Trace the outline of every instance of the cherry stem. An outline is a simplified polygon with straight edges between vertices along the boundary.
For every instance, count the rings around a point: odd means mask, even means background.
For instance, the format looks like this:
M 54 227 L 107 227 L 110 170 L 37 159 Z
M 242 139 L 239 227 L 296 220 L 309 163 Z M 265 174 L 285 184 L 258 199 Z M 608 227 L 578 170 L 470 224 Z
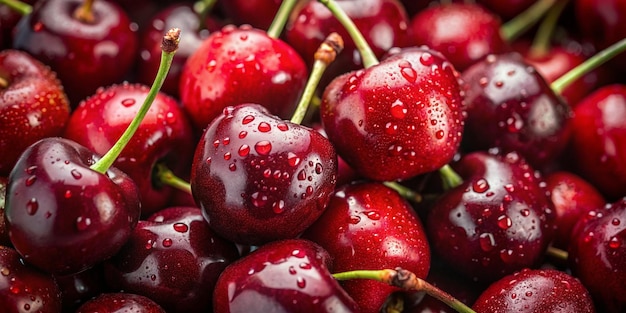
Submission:
M 364 37 L 352 20 L 340 6 L 333 0 L 317 0 L 326 6 L 347 31 L 354 42 L 361 56 L 365 68 L 367 68 L 378 64 L 379 61 L 370 46 L 367 42 Z
M 552 38 L 558 21 L 560 16 L 569 0 L 560 0 L 548 11 L 545 17 L 539 26 L 529 53 L 534 57 L 538 57 L 546 55 L 550 49 L 551 43 Z
M 400 268 L 395 269 L 371 270 L 363 270 L 351 271 L 333 274 L 334 278 L 340 281 L 358 279 L 368 279 L 377 281 L 388 284 L 392 286 L 400 288 L 406 291 L 418 291 L 423 292 L 441 301 L 458 312 L 463 313 L 476 313 L 471 308 L 449 294 L 418 277 L 410 271 Z
M 174 55 L 177 51 L 180 38 L 180 29 L 174 28 L 169 30 L 163 38 L 161 46 L 162 51 L 160 65 L 152 86 L 147 96 L 137 114 L 131 122 L 128 127 L 111 149 L 99 160 L 89 168 L 101 173 L 105 173 L 112 165 L 133 136 L 150 108 L 152 103 L 156 97 L 166 77 L 171 65 Z
M 267 31 L 267 35 L 272 38 L 279 38 L 285 26 L 290 15 L 298 1 L 296 0 L 283 0 L 272 22 Z
M 517 16 L 509 21 L 501 27 L 500 31 L 503 39 L 509 42 L 513 41 L 523 34 L 540 20 L 553 5 L 558 0 L 539 0 Z
M 206 28 L 205 21 L 205 20 L 207 16 L 211 11 L 217 2 L 217 0 L 202 0 L 195 2 L 193 5 L 193 10 L 198 16 L 200 20 L 200 25 L 204 28 Z
M 581 64 L 571 70 L 551 83 L 551 88 L 555 93 L 560 94 L 572 83 L 596 68 L 612 59 L 612 58 L 626 50 L 626 37 L 594 55 Z
M 93 4 L 95 0 L 85 0 L 82 5 L 77 8 L 74 12 L 74 17 L 79 20 L 86 23 L 93 23 L 95 19 L 93 12 Z
M 442 167 L 439 170 L 440 177 L 441 177 L 444 189 L 447 190 L 454 188 L 462 184 L 463 180 L 459 174 L 455 172 L 449 164 L 447 164 Z
M 174 188 L 187 193 L 192 194 L 190 183 L 175 175 L 166 165 L 162 163 L 158 163 L 155 167 L 154 177 L 157 178 L 157 181 L 163 184 Z
M 562 263 L 566 263 L 568 259 L 568 252 L 564 250 L 551 246 L 550 245 L 546 251 L 546 255 L 551 258 L 551 259 L 556 260 Z
M 22 15 L 26 15 L 31 13 L 32 11 L 32 6 L 27 3 L 15 0 L 0 0 L 0 4 L 2 4 L 6 5 L 11 9 L 17 12 Z
M 9 81 L 5 78 L 1 76 L 0 77 L 0 88 L 3 89 L 8 87 L 9 83 Z
M 415 203 L 420 203 L 423 201 L 423 197 L 420 193 L 416 192 L 409 188 L 397 182 L 393 182 L 389 181 L 387 182 L 383 182 L 384 185 L 394 190 L 400 194 L 403 198 Z
M 328 65 L 334 61 L 337 55 L 343 50 L 344 44 L 342 37 L 338 33 L 332 32 L 322 43 L 314 55 L 314 63 L 311 72 L 304 89 L 303 94 L 290 121 L 296 124 L 300 124 L 303 120 L 305 116 L 320 80 Z

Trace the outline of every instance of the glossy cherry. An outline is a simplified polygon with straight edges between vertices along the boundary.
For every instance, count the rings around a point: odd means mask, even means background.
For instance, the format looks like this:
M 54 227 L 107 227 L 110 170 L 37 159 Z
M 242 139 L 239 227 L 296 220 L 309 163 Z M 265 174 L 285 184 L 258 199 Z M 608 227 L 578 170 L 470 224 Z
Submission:
M 472 308 L 477 312 L 485 313 L 542 312 L 566 312 L 595 313 L 594 305 L 588 291 L 579 280 L 562 271 L 551 269 L 525 269 L 507 276 L 490 285 L 478 298 Z
M 358 183 L 339 187 L 331 197 L 326 210 L 322 216 L 306 230 L 302 237 L 321 245 L 332 256 L 334 272 L 343 272 L 355 270 L 392 268 L 401 267 L 410 271 L 421 278 L 426 278 L 430 265 L 430 251 L 425 231 L 416 214 L 408 203 L 395 191 L 379 183 Z M 357 303 L 361 312 L 379 312 L 387 297 L 398 288 L 372 280 L 349 280 L 341 283 L 344 288 Z
M 88 301 L 79 307 L 76 311 L 76 313 L 91 313 L 95 312 L 118 313 L 138 312 L 147 313 L 166 313 L 166 311 L 153 301 L 146 297 L 130 293 L 104 293 Z
M 57 73 L 67 92 L 73 106 L 77 105 L 79 101 L 94 93 L 98 87 L 105 86 L 122 81 L 135 60 L 138 46 L 136 31 L 138 26 L 130 21 L 126 13 L 114 2 L 86 0 L 93 3 L 90 9 L 82 10 L 84 0 L 46 0 L 37 2 L 30 14 L 25 15 L 15 29 L 13 48 L 24 50 L 52 68 Z M 81 10 L 87 13 L 82 16 Z
M 11 313 L 26 312 L 54 313 L 61 312 L 61 297 L 59 289 L 53 277 L 49 274 L 42 272 L 28 264 L 26 264 L 19 254 L 13 249 L 5 246 L 0 246 L 0 306 L 3 312 Z
M 8 49 L 0 52 L 0 151 L 0 175 L 7 176 L 20 155 L 28 146 L 41 139 L 47 137 L 60 136 L 69 118 L 70 106 L 63 88 L 53 72 L 45 65 L 27 53 L 15 50 Z
M 215 235 L 204 218 L 200 209 L 192 207 L 170 207 L 156 213 L 145 220 L 141 220 L 126 243 L 116 255 L 105 263 L 105 273 L 107 285 L 115 290 L 121 290 L 145 296 L 153 300 L 169 312 L 208 312 L 212 306 L 212 294 L 219 275 L 227 265 L 239 257 L 235 245 Z
M 268 29 L 273 21 L 276 14 L 283 0 L 230 0 L 228 1 L 219 1 L 218 4 L 226 16 L 227 16 L 237 25 L 247 24 L 259 29 Z
M 626 37 L 626 29 L 622 26 L 626 18 L 626 3 L 618 0 L 607 0 L 600 2 L 589 0 L 578 0 L 573 1 L 577 25 L 585 40 L 590 41 L 599 50 L 605 48 L 614 43 Z M 620 69 L 626 68 L 626 56 L 619 56 L 614 64 L 619 65 Z
M 70 275 L 56 275 L 54 276 L 61 293 L 63 312 L 74 312 L 84 303 L 92 299 L 109 290 L 105 283 L 103 267 L 100 263 L 98 265 L 78 273 Z
M 323 248 L 309 241 L 301 239 L 290 239 L 266 244 L 227 267 L 219 278 L 214 293 L 214 311 L 225 313 L 250 312 L 251 307 L 260 312 L 359 312 L 356 304 L 340 286 L 330 273 L 328 266 L 332 259 Z
M 540 174 L 515 153 L 510 153 L 503 156 L 489 154 L 485 152 L 475 152 L 464 156 L 452 166 L 464 179 L 463 184 L 447 191 L 437 200 L 430 212 L 426 224 L 429 237 L 433 249 L 449 266 L 467 277 L 480 282 L 491 282 L 527 267 L 535 267 L 539 266 L 545 252 L 553 237 L 555 214 Z
M 214 230 L 220 235 L 237 243 L 256 245 L 279 239 L 293 238 L 303 231 L 321 215 L 335 186 L 337 165 L 335 150 L 328 140 L 315 130 L 280 119 L 259 104 L 243 104 L 228 108 L 209 125 L 196 149 L 191 176 L 191 186 L 194 197 Z
M 195 143 L 190 122 L 175 99 L 163 93 L 158 93 L 137 131 L 113 164 L 131 177 L 139 189 L 143 216 L 147 216 L 165 207 L 172 196 L 173 189 L 158 182 L 153 174 L 157 163 L 166 165 L 177 175 L 188 174 Z M 65 129 L 64 136 L 86 147 L 100 155 L 104 155 L 122 135 L 136 115 L 149 93 L 149 86 L 125 83 L 101 88 L 93 95 L 85 100 L 73 111 Z

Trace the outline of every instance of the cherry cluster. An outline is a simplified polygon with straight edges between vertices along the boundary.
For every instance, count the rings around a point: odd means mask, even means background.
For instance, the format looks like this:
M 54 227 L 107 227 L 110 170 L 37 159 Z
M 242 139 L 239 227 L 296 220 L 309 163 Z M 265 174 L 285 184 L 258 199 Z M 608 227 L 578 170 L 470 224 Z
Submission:
M 626 312 L 626 80 L 626 2 L 618 0 L 446 0 L 201 0 L 197 2 L 137 0 L 0 0 L 0 312 L 463 312 Z

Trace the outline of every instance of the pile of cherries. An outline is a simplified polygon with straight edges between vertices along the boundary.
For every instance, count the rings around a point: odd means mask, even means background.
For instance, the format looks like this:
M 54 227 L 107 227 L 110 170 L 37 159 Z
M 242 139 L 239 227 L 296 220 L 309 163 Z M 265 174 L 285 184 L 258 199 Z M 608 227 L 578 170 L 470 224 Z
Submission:
M 465 1 L 393 0 L 205 0 L 194 2 L 141 0 L 0 0 L 0 312 L 626 312 L 626 79 L 626 2 L 618 0 L 487 0 Z

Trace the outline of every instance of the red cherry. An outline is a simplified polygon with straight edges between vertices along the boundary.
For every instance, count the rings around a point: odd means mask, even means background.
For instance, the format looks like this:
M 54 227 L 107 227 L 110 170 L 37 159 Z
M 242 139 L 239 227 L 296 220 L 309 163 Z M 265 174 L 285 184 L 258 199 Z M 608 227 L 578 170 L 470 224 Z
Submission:
M 129 293 L 103 293 L 97 297 L 88 301 L 77 309 L 76 313 L 90 313 L 95 312 L 118 313 L 136 312 L 149 313 L 166 313 L 166 311 L 153 301 L 146 297 Z
M 574 5 L 577 24 L 585 40 L 592 42 L 597 49 L 603 49 L 616 42 L 626 37 L 626 29 L 622 26 L 626 20 L 626 2 L 618 0 L 606 0 L 602 1 L 586 0 L 575 0 Z M 621 69 L 626 68 L 626 56 L 619 56 L 615 63 L 619 65 Z
M 103 268 L 100 263 L 96 266 L 81 272 L 71 275 L 55 275 L 54 277 L 60 289 L 61 293 L 63 312 L 75 312 L 80 305 L 98 296 L 102 293 L 107 291 L 108 287 L 104 283 L 104 277 Z
M 219 1 L 218 4 L 226 16 L 232 19 L 234 23 L 238 25 L 247 24 L 259 29 L 268 29 L 280 7 L 282 0 L 231 0 L 227 1 Z

